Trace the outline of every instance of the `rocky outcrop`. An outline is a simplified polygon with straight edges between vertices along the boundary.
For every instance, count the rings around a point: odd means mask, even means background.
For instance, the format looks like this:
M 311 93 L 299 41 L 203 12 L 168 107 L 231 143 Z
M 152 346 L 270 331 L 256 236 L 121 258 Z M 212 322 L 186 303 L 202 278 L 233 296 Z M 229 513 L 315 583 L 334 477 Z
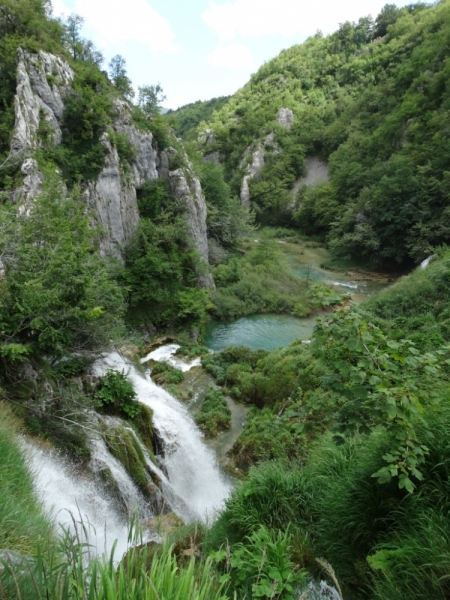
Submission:
M 248 160 L 248 158 L 251 154 L 251 160 L 247 165 L 246 169 L 247 173 L 244 177 L 242 182 L 240 194 L 241 204 L 248 207 L 250 203 L 250 198 L 249 181 L 261 173 L 264 167 L 265 162 L 264 160 L 266 151 L 266 147 L 274 145 L 274 133 L 272 132 L 266 136 L 263 140 L 259 142 L 255 150 L 253 150 L 253 145 L 246 148 L 243 159 L 240 164 L 241 169 Z
M 13 191 L 12 198 L 14 202 L 21 205 L 25 211 L 28 210 L 33 198 L 41 191 L 42 185 L 42 175 L 39 169 L 38 164 L 33 158 L 28 158 L 22 163 L 21 170 L 23 177 L 23 181 L 22 186 Z
M 87 205 L 92 211 L 96 224 L 100 226 L 103 232 L 100 244 L 102 254 L 112 254 L 120 258 L 123 250 L 137 229 L 139 221 L 139 215 L 137 203 L 136 190 L 132 182 L 123 176 L 119 156 L 116 149 L 110 142 L 108 134 L 103 134 L 102 143 L 106 150 L 105 165 L 95 182 L 88 183 L 84 190 L 83 197 Z
M 206 162 L 210 162 L 219 166 L 222 162 L 222 158 L 220 152 L 214 150 L 213 147 L 215 146 L 217 139 L 216 141 L 215 133 L 213 129 L 207 129 L 199 133 L 198 142 L 201 149 L 202 149 L 203 159 Z
M 294 120 L 294 115 L 292 110 L 288 108 L 279 108 L 277 115 L 277 122 L 283 127 L 290 130 L 292 127 Z
M 11 149 L 10 160 L 16 155 L 23 155 L 31 152 L 37 148 L 39 144 L 37 134 L 41 119 L 45 119 L 50 127 L 54 145 L 58 144 L 61 140 L 61 132 L 60 123 L 64 108 L 64 98 L 67 94 L 74 76 L 74 72 L 66 62 L 58 57 L 42 51 L 35 55 L 19 48 L 18 55 L 17 80 L 17 91 L 15 99 L 15 128 L 11 143 Z
M 205 199 L 202 192 L 200 181 L 194 175 L 189 167 L 185 167 L 169 172 L 169 180 L 171 192 L 175 200 L 186 207 L 186 217 L 189 236 L 192 242 L 192 246 L 200 255 L 203 265 L 199 272 L 197 281 L 199 286 L 211 289 L 215 288 L 214 281 L 209 271 L 208 258 L 208 243 L 206 221 L 207 212 Z
M 168 151 L 158 152 L 154 145 L 152 133 L 139 131 L 133 123 L 129 103 L 118 99 L 114 103 L 115 116 L 110 126 L 115 132 L 126 135 L 136 151 L 134 160 L 128 165 L 122 164 L 116 148 L 107 133 L 103 134 L 101 141 L 105 150 L 105 164 L 97 179 L 86 184 L 83 191 L 83 197 L 96 222 L 102 228 L 101 250 L 103 254 L 113 254 L 120 258 L 124 248 L 137 230 L 139 219 L 136 190 L 142 188 L 145 182 L 160 177 L 168 178 L 176 202 L 183 202 L 186 206 L 187 229 L 193 246 L 202 256 L 205 268 L 199 275 L 199 286 L 210 288 L 215 285 L 209 272 L 206 224 L 206 205 L 199 180 L 195 177 L 190 167 L 170 172 Z M 23 207 L 21 211 L 27 211 L 33 198 L 41 190 L 42 178 L 37 162 L 31 156 L 40 144 L 38 133 L 43 118 L 53 144 L 60 144 L 62 137 L 61 127 L 64 110 L 64 99 L 70 93 L 74 74 L 70 66 L 61 58 L 44 52 L 34 54 L 20 49 L 18 53 L 17 89 L 15 101 L 15 127 L 12 139 L 9 161 L 22 162 L 23 184 L 12 195 L 12 199 Z M 215 142 L 209 138 L 207 143 Z M 182 162 L 188 162 L 184 156 Z

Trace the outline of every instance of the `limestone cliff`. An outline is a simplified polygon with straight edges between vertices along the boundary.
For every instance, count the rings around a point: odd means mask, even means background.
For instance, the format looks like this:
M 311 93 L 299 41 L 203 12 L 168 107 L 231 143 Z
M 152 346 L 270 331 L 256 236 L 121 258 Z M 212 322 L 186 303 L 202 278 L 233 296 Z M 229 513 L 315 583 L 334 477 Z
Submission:
M 96 180 L 85 184 L 83 192 L 84 200 L 104 232 L 101 242 L 102 253 L 112 253 L 119 257 L 137 229 L 139 218 L 136 193 L 147 181 L 162 177 L 168 177 L 175 202 L 185 202 L 187 226 L 192 246 L 202 255 L 206 271 L 199 274 L 199 285 L 203 287 L 213 287 L 214 283 L 209 273 L 206 228 L 206 205 L 199 181 L 195 177 L 186 158 L 182 161 L 188 165 L 185 169 L 169 172 L 169 159 L 166 151 L 157 152 L 151 133 L 139 131 L 132 121 L 130 106 L 127 102 L 117 99 L 114 103 L 114 116 L 110 126 L 115 132 L 126 135 L 135 149 L 135 157 L 125 170 L 115 147 L 107 133 L 103 134 L 101 142 L 105 150 L 104 166 Z M 20 49 L 18 53 L 17 86 L 15 101 L 15 124 L 8 161 L 22 164 L 23 184 L 11 195 L 18 204 L 28 204 L 40 189 L 42 181 L 37 162 L 33 159 L 33 152 L 41 145 L 38 134 L 40 126 L 44 124 L 50 135 L 51 144 L 58 145 L 63 137 L 61 127 L 64 110 L 64 100 L 71 91 L 75 71 L 61 58 L 45 52 L 34 54 Z

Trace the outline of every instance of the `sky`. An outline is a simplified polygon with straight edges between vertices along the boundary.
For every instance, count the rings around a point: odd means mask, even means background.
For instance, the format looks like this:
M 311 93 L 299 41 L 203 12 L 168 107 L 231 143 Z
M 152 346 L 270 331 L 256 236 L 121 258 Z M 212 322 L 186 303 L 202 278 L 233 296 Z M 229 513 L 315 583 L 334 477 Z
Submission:
M 167 96 L 163 106 L 174 109 L 187 103 L 235 93 L 263 63 L 278 55 L 281 50 L 300 43 L 320 29 L 325 35 L 334 32 L 343 21 L 355 21 L 370 14 L 375 18 L 388 0 L 52 0 L 54 16 L 68 16 L 73 12 L 84 17 L 83 36 L 91 40 L 105 56 L 105 69 L 113 56 L 119 54 L 125 58 L 128 74 L 135 86 L 159 83 Z M 409 4 L 412 0 L 389 1 L 400 7 Z

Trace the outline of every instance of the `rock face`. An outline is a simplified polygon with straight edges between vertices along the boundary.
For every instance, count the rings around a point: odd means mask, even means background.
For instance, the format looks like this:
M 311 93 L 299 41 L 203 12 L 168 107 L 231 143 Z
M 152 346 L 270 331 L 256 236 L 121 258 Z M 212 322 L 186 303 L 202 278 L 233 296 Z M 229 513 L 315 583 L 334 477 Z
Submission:
M 241 204 L 248 207 L 250 203 L 249 181 L 261 173 L 264 167 L 265 162 L 264 162 L 266 147 L 274 144 L 274 136 L 273 132 L 266 136 L 263 140 L 258 143 L 257 147 L 253 152 L 251 162 L 248 163 L 246 169 L 247 173 L 244 177 L 242 182 L 240 194 Z M 253 147 L 249 145 L 244 153 L 244 157 L 240 164 L 241 168 L 244 165 L 252 151 Z
M 18 54 L 17 83 L 17 91 L 15 99 L 15 128 L 11 143 L 11 157 L 33 151 L 38 145 L 37 133 L 41 119 L 45 119 L 53 130 L 53 141 L 56 146 L 61 140 L 61 135 L 60 121 L 63 115 L 64 105 L 63 99 L 70 89 L 70 85 L 74 76 L 74 72 L 67 63 L 58 57 L 42 51 L 37 54 L 32 54 L 19 49 Z
M 136 150 L 136 156 L 125 172 L 117 151 L 106 132 L 101 140 L 106 152 L 104 166 L 97 179 L 86 184 L 83 193 L 84 199 L 104 233 L 101 242 L 101 253 L 122 256 L 124 248 L 136 231 L 139 221 L 136 190 L 140 189 L 147 181 L 162 177 L 168 178 L 176 202 L 184 202 L 187 209 L 187 226 L 192 245 L 204 259 L 205 273 L 199 273 L 199 286 L 214 287 L 213 279 L 209 273 L 206 225 L 206 205 L 199 181 L 189 169 L 169 172 L 169 156 L 166 151 L 158 152 L 154 147 L 152 133 L 139 131 L 133 123 L 128 102 L 116 99 L 114 105 L 115 115 L 110 127 L 116 132 L 126 135 Z M 12 199 L 26 208 L 41 188 L 42 178 L 37 162 L 31 156 L 39 146 L 38 130 L 43 118 L 55 145 L 60 144 L 62 137 L 61 124 L 64 111 L 64 99 L 70 93 L 74 72 L 66 62 L 57 56 L 43 52 L 35 54 L 20 49 L 18 53 L 17 90 L 15 101 L 15 127 L 12 139 L 9 161 L 22 162 L 23 185 L 12 194 Z
M 287 129 L 291 129 L 292 126 L 294 121 L 294 117 L 293 112 L 291 109 L 287 108 L 280 108 L 278 111 L 277 116 L 277 120 L 279 124 Z
M 193 175 L 192 171 L 188 168 L 182 168 L 169 172 L 169 181 L 172 194 L 176 201 L 185 205 L 187 210 L 186 216 L 189 236 L 192 241 L 192 247 L 198 252 L 201 257 L 204 267 L 198 274 L 198 283 L 199 287 L 214 289 L 215 287 L 213 279 L 208 269 L 208 245 L 206 221 L 206 205 L 199 180 Z

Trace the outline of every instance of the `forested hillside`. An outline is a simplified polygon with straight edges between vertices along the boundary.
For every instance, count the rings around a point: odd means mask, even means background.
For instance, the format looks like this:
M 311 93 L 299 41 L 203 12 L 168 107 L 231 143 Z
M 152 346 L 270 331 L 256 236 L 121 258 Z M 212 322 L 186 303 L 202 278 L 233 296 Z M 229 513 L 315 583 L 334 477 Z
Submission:
M 328 243 L 335 257 L 356 259 L 385 269 L 416 264 L 436 247 L 450 240 L 448 208 L 450 149 L 448 126 L 450 94 L 449 86 L 450 2 L 443 0 L 432 6 L 419 3 L 400 9 L 388 4 L 376 19 L 362 18 L 356 23 L 343 23 L 335 34 L 325 37 L 320 32 L 300 46 L 294 46 L 263 66 L 240 91 L 199 130 L 213 129 L 204 148 L 206 154 L 219 153 L 234 193 L 238 193 L 256 151 L 263 146 L 264 166 L 248 182 L 252 206 L 260 223 L 289 225 Z M 317 156 L 329 161 L 330 181 L 314 187 L 300 187 L 293 199 L 292 188 L 302 175 L 306 156 Z M 292 111 L 293 123 L 283 124 L 277 116 L 280 109 Z
M 169 110 L 165 113 L 165 117 L 172 126 L 176 135 L 186 140 L 196 140 L 196 130 L 199 124 L 203 121 L 209 120 L 213 112 L 219 110 L 231 98 L 228 96 L 224 96 L 205 101 L 199 101 L 185 105 L 175 110 Z

